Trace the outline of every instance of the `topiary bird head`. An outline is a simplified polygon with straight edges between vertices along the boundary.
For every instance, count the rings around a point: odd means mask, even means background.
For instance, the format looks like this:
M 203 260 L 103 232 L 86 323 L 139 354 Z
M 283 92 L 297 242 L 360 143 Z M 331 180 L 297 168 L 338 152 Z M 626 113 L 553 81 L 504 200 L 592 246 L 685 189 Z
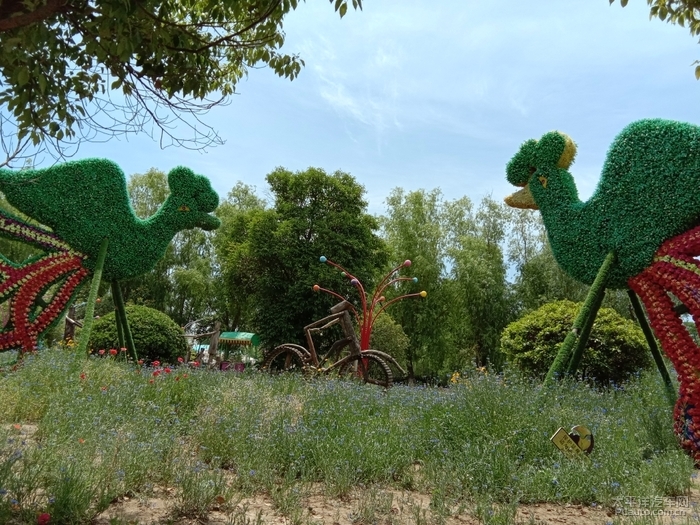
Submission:
M 174 218 L 179 229 L 191 229 L 197 227 L 206 230 L 214 230 L 220 226 L 220 220 L 210 214 L 218 205 L 219 200 L 218 196 L 211 186 L 210 182 L 206 177 L 196 174 L 190 169 L 183 167 L 177 167 L 168 172 L 168 184 L 171 192 L 168 198 L 166 209 L 176 210 Z
M 576 190 L 573 178 L 568 170 L 574 159 L 576 152 L 576 145 L 569 136 L 556 131 L 544 134 L 539 141 L 532 139 L 525 142 L 517 153 L 508 164 L 506 170 L 508 182 L 523 189 L 509 196 L 505 200 L 508 205 L 518 208 L 539 209 L 537 196 L 549 193 L 556 194 L 563 190 L 570 194 L 572 189 L 576 197 Z

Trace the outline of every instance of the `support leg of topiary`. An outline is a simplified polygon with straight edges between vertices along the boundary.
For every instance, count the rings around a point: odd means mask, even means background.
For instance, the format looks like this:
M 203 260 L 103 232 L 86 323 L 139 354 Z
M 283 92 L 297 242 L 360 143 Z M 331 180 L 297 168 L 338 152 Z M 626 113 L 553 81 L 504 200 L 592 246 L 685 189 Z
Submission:
M 124 340 L 124 344 L 133 360 L 137 362 L 138 358 L 133 339 L 133 336 L 128 323 L 123 298 L 119 284 L 117 281 L 112 281 L 111 286 L 111 290 L 115 305 L 115 319 L 117 323 L 118 332 L 120 325 Z
M 629 288 L 628 295 L 638 322 L 642 329 L 657 367 L 661 375 L 664 382 L 668 399 L 673 407 L 677 400 L 677 393 L 672 383 L 671 378 L 662 356 L 651 328 L 649 324 L 640 300 L 634 291 Z
M 86 306 L 85 316 L 82 329 L 80 336 L 79 348 L 79 352 L 84 353 L 87 357 L 88 353 L 88 344 L 93 323 L 94 323 L 94 314 L 95 304 L 97 299 L 100 282 L 109 240 L 106 236 L 102 242 L 99 250 L 95 268 Z
M 124 334 L 124 330 L 121 318 L 120 319 L 120 314 L 115 305 L 115 322 L 117 330 L 117 335 L 118 341 L 120 348 L 126 348 L 126 346 Z
M 581 356 L 571 355 L 574 349 L 579 343 L 581 355 L 586 344 L 590 326 L 587 334 L 583 332 L 588 323 L 592 324 L 600 307 L 610 271 L 615 261 L 615 253 L 609 253 L 601 266 L 575 321 L 572 329 L 565 339 L 553 363 L 550 368 L 544 381 L 545 385 L 550 384 L 558 377 L 562 376 L 567 370 L 569 363 L 578 365 Z M 582 335 L 586 335 L 586 339 L 584 341 Z
M 605 296 L 605 289 L 603 288 L 599 294 L 595 295 L 590 307 L 589 314 L 586 318 L 582 327 L 571 357 L 567 370 L 567 375 L 574 375 L 579 367 L 583 352 L 587 344 L 594 323 Z

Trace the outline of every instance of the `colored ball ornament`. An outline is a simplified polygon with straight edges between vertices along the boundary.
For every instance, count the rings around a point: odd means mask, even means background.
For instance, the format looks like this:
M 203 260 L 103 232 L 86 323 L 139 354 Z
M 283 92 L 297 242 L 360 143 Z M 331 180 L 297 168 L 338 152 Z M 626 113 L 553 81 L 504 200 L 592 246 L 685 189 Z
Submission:
M 421 291 L 419 295 L 423 298 L 425 298 L 427 296 L 427 292 L 425 291 Z
M 409 261 L 408 259 L 404 261 L 403 266 L 407 267 L 411 266 L 412 263 L 410 259 Z
M 320 260 L 321 263 L 325 263 L 327 262 L 327 258 L 324 256 L 320 256 L 319 260 Z
M 359 285 L 359 281 L 355 278 L 351 279 L 350 283 L 355 286 L 357 286 Z
M 418 282 L 418 278 L 417 277 L 413 277 L 412 281 L 414 282 L 412 283 L 416 283 Z
M 318 284 L 314 284 L 312 288 L 314 292 L 318 292 L 320 290 L 320 286 Z

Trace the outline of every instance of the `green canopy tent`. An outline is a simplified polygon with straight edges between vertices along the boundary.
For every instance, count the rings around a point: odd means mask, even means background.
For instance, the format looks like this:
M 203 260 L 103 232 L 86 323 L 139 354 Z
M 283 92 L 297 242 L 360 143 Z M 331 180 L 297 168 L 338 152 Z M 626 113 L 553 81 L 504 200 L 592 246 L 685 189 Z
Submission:
M 229 356 L 231 352 L 238 353 L 239 357 L 233 367 L 238 371 L 242 371 L 245 367 L 245 363 L 255 363 L 259 357 L 258 350 L 260 343 L 260 339 L 257 334 L 245 332 L 222 332 L 219 336 L 218 342 L 223 351 L 223 360 L 221 364 L 222 371 L 231 367 Z

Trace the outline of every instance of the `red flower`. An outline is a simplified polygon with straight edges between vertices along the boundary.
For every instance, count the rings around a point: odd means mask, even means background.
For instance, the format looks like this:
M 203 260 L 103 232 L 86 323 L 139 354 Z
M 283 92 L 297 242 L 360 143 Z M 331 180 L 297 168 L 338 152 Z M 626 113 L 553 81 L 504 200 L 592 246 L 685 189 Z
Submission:
M 80 374 L 80 378 L 81 380 L 85 380 L 86 379 L 86 375 L 84 372 Z
M 165 367 L 164 370 L 164 371 L 166 374 L 170 374 L 171 373 L 171 369 L 169 367 Z
M 153 361 L 153 363 L 152 363 L 154 367 L 160 366 L 161 363 L 160 362 L 156 360 L 157 361 Z
M 98 351 L 99 355 L 103 355 L 105 354 L 105 350 L 103 349 L 101 349 Z
M 179 363 L 183 363 L 184 361 L 185 360 L 181 357 L 178 357 L 177 360 Z
M 195 367 L 199 367 L 200 365 L 201 364 L 197 361 L 193 361 L 192 364 Z
M 122 348 L 121 346 L 120 351 L 124 353 L 125 352 L 127 351 L 127 348 L 123 347 Z
M 152 375 L 155 377 L 159 376 L 161 373 L 161 371 L 159 370 L 155 370 Z
M 51 515 L 48 513 L 43 513 L 38 515 L 37 520 L 37 525 L 49 525 L 51 521 Z
M 110 355 L 115 356 L 117 355 L 118 351 L 115 349 L 113 348 L 109 350 Z

